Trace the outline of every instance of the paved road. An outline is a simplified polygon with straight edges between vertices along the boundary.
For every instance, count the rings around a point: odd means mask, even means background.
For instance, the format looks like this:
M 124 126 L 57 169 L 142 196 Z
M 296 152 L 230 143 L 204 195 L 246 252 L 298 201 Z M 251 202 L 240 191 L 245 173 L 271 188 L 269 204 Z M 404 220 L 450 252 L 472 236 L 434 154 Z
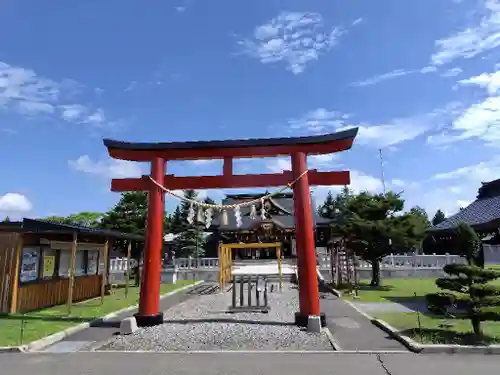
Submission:
M 325 313 L 327 320 L 327 326 L 342 350 L 374 350 L 378 351 L 383 350 L 407 350 L 404 346 L 397 341 L 393 339 L 384 332 L 372 324 L 370 321 L 342 299 L 328 293 L 321 293 L 321 311 Z
M 78 352 L 66 354 L 44 353 L 16 354 L 0 354 L 0 374 L 33 375 L 92 375 L 109 374 L 132 375 L 142 374 L 155 375 L 219 375 L 226 374 L 249 375 L 301 375 L 305 374 L 324 375 L 340 374 L 345 375 L 358 375 L 362 374 L 379 375 L 436 375 L 451 374 L 455 375 L 486 374 L 498 373 L 500 357 L 496 356 L 466 355 L 425 355 L 403 354 L 339 354 L 333 353 L 325 354 L 227 353 L 193 354 L 149 353 L 124 353 Z

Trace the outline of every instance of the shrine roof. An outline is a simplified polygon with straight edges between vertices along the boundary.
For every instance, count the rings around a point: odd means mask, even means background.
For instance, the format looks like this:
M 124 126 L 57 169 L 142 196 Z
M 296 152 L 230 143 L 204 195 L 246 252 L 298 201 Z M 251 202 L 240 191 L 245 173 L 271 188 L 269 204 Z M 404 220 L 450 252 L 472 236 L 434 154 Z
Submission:
M 437 225 L 429 229 L 428 232 L 433 233 L 451 231 L 457 227 L 458 223 L 462 222 L 466 223 L 479 230 L 486 229 L 497 228 L 500 220 L 500 180 L 495 180 L 490 182 L 482 184 L 478 191 L 477 199 L 469 205 Z
M 350 148 L 358 132 L 358 127 L 346 130 L 323 135 L 292 137 L 227 140 L 201 141 L 173 142 L 127 142 L 105 139 L 103 141 L 111 157 L 119 159 L 137 161 L 147 161 L 154 157 L 162 157 L 168 160 L 189 160 L 231 157 L 257 157 L 287 155 L 293 152 L 304 152 L 308 154 L 322 154 L 343 151 Z

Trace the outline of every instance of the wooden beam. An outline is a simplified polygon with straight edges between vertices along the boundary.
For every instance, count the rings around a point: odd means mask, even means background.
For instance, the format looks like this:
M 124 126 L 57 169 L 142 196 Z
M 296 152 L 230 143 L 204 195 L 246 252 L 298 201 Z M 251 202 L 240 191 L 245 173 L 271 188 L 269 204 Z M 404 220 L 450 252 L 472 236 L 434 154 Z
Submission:
M 257 174 L 243 175 L 221 176 L 195 176 L 179 177 L 172 175 L 166 175 L 163 184 L 167 189 L 174 190 L 201 189 L 238 188 L 269 187 L 278 187 L 283 186 L 293 181 L 292 174 L 289 170 L 279 174 Z M 308 175 L 310 185 L 350 185 L 350 175 L 349 171 L 324 172 L 319 172 L 315 170 L 309 170 Z M 134 191 L 148 191 L 152 183 L 147 175 L 140 178 L 113 179 L 111 183 L 111 190 L 115 192 Z
M 105 289 L 108 276 L 108 263 L 109 243 L 109 239 L 110 238 L 106 237 L 103 252 L 104 264 L 104 268 L 102 273 L 101 284 L 101 303 L 102 305 L 104 301 Z
M 13 272 L 11 291 L 12 289 L 10 308 L 10 313 L 16 313 L 18 310 L 18 297 L 19 285 L 20 273 L 21 259 L 23 247 L 23 234 L 19 233 L 17 240 L 14 263 L 14 268 L 10 270 Z
M 235 249 L 251 249 L 272 248 L 280 248 L 282 243 L 278 242 L 276 243 L 242 243 L 222 244 L 222 246 L 223 246 L 230 249 L 230 250 Z
M 131 251 L 132 241 L 130 240 L 128 241 L 127 252 L 127 265 L 125 278 L 125 296 L 126 300 L 128 298 L 128 294 L 130 278 L 130 265 Z
M 71 258 L 69 271 L 68 294 L 67 304 L 68 310 L 68 315 L 72 314 L 71 313 L 73 296 L 74 283 L 75 271 L 75 266 L 77 246 L 77 234 L 75 231 L 73 234 L 73 239 L 71 251 Z
M 195 148 L 191 149 L 187 148 L 173 149 L 146 149 L 142 150 L 138 149 L 133 150 L 129 149 L 113 148 L 109 148 L 109 155 L 114 158 L 124 160 L 147 162 L 153 160 L 156 156 L 167 160 L 187 160 L 210 159 L 222 159 L 226 157 L 242 158 L 289 156 L 294 153 L 301 152 L 310 155 L 326 154 L 348 150 L 352 147 L 354 138 L 348 138 L 346 139 L 336 140 L 325 143 L 313 144 L 294 144 L 288 145 L 243 147 L 223 148 L 209 148 L 199 149 Z
M 231 157 L 226 157 L 224 158 L 223 169 L 223 175 L 226 177 L 232 176 L 233 174 L 233 158 Z

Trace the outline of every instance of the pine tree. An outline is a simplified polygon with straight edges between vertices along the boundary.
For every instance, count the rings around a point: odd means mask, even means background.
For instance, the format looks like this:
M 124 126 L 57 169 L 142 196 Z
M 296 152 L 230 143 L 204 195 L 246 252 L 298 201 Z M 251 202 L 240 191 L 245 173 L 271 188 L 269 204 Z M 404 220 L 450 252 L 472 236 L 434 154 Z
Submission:
M 435 214 L 431 222 L 433 226 L 435 226 L 442 222 L 446 220 L 446 216 L 445 216 L 444 212 L 439 209 L 438 209 Z
M 374 195 L 364 192 L 349 199 L 345 210 L 350 213 L 344 222 L 339 222 L 339 226 L 347 240 L 347 247 L 353 250 L 356 254 L 372 265 L 372 276 L 371 285 L 376 286 L 380 285 L 380 260 L 392 252 L 403 251 L 413 248 L 420 240 L 416 234 L 414 218 L 408 214 L 398 214 L 403 210 L 404 202 L 398 194 L 390 193 Z
M 182 218 L 182 214 L 180 206 L 177 206 L 175 210 L 170 219 L 171 225 L 170 224 L 170 229 L 171 233 L 177 234 L 182 232 L 184 228 L 183 225 Z
M 195 214 L 193 218 L 193 223 L 190 224 L 187 220 L 191 205 L 190 201 L 182 201 L 181 206 L 179 209 L 180 215 L 175 212 L 174 215 L 173 221 L 176 220 L 175 229 L 179 235 L 174 241 L 173 246 L 175 251 L 176 257 L 186 257 L 191 256 L 198 257 L 203 256 L 205 251 L 204 246 L 204 239 L 203 235 L 204 231 L 204 223 L 197 222 L 197 207 L 194 207 L 195 211 Z M 186 190 L 184 193 L 184 197 L 191 200 L 196 200 L 197 196 L 197 192 L 194 190 Z M 176 215 L 180 216 L 180 225 L 177 225 L 178 220 Z

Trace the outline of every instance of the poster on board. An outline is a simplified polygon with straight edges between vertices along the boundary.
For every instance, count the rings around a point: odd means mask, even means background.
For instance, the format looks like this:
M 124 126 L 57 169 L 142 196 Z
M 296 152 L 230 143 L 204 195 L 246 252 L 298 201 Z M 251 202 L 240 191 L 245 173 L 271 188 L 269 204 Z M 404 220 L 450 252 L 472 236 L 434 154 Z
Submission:
M 53 255 L 44 255 L 43 260 L 43 271 L 42 275 L 44 279 L 51 278 L 53 277 L 55 269 L 55 256 Z
M 24 248 L 22 251 L 22 257 L 20 273 L 20 280 L 22 283 L 36 280 L 38 275 L 39 257 L 39 249 L 33 248 Z

